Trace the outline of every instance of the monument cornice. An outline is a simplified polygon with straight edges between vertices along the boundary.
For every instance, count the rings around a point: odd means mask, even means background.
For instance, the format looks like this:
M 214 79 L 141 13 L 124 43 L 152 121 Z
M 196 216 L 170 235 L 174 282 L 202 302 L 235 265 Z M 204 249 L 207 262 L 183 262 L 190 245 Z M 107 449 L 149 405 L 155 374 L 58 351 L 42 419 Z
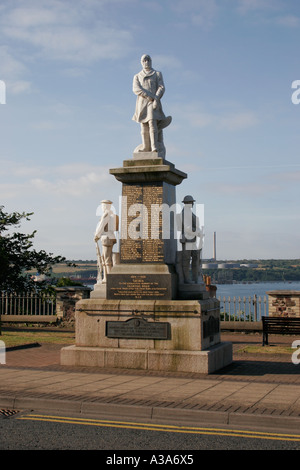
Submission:
M 110 169 L 109 173 L 115 176 L 117 180 L 123 183 L 142 183 L 165 182 L 174 186 L 181 184 L 182 181 L 187 178 L 187 174 L 175 168 L 173 164 L 162 159 L 158 158 L 156 159 L 138 160 L 134 159 L 130 160 L 125 160 L 123 163 L 123 167 Z

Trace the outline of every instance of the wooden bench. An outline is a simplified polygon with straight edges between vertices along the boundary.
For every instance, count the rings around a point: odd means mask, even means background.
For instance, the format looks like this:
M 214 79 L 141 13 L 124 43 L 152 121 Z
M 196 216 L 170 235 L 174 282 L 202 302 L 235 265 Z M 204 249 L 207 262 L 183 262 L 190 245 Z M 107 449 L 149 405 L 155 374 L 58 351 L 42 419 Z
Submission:
M 271 317 L 262 316 L 263 332 L 263 341 L 262 345 L 268 345 L 268 334 L 300 334 L 300 317 L 279 317 L 269 316 Z

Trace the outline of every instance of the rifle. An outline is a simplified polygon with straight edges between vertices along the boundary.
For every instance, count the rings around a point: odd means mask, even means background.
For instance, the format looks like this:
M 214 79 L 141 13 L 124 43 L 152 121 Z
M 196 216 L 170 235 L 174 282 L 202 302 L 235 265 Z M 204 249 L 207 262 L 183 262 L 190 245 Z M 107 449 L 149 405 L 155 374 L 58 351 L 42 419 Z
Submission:
M 99 280 L 102 276 L 103 267 L 102 260 L 102 256 L 99 247 L 98 242 L 95 242 L 96 244 L 97 259 L 98 273 L 98 278 Z

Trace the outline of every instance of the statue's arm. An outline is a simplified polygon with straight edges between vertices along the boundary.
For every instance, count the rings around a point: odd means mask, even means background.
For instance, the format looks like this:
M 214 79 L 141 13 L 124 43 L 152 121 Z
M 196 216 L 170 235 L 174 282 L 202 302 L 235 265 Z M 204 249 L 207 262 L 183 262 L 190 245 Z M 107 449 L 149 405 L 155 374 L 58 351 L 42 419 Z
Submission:
M 101 218 L 96 228 L 94 239 L 96 241 L 98 241 L 103 233 L 105 225 L 107 224 L 107 211 L 106 211 Z
M 152 101 L 155 99 L 155 95 L 154 95 L 150 92 L 142 87 L 140 83 L 139 79 L 137 75 L 135 75 L 133 81 L 133 93 L 144 98 L 149 100 Z
M 164 94 L 165 90 L 165 88 L 162 74 L 161 72 L 157 72 L 157 87 L 156 96 L 155 94 L 156 99 L 161 99 Z

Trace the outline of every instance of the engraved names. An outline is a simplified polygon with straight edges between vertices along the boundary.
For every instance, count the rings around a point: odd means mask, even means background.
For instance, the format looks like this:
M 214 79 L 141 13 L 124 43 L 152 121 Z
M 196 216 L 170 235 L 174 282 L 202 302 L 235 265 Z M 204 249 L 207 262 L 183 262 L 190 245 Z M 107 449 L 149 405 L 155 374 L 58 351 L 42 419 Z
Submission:
M 153 183 L 149 184 L 123 184 L 122 196 L 122 217 L 121 228 L 120 255 L 121 263 L 164 263 L 164 244 L 162 238 L 162 215 L 159 209 L 163 202 L 163 188 L 162 183 Z

